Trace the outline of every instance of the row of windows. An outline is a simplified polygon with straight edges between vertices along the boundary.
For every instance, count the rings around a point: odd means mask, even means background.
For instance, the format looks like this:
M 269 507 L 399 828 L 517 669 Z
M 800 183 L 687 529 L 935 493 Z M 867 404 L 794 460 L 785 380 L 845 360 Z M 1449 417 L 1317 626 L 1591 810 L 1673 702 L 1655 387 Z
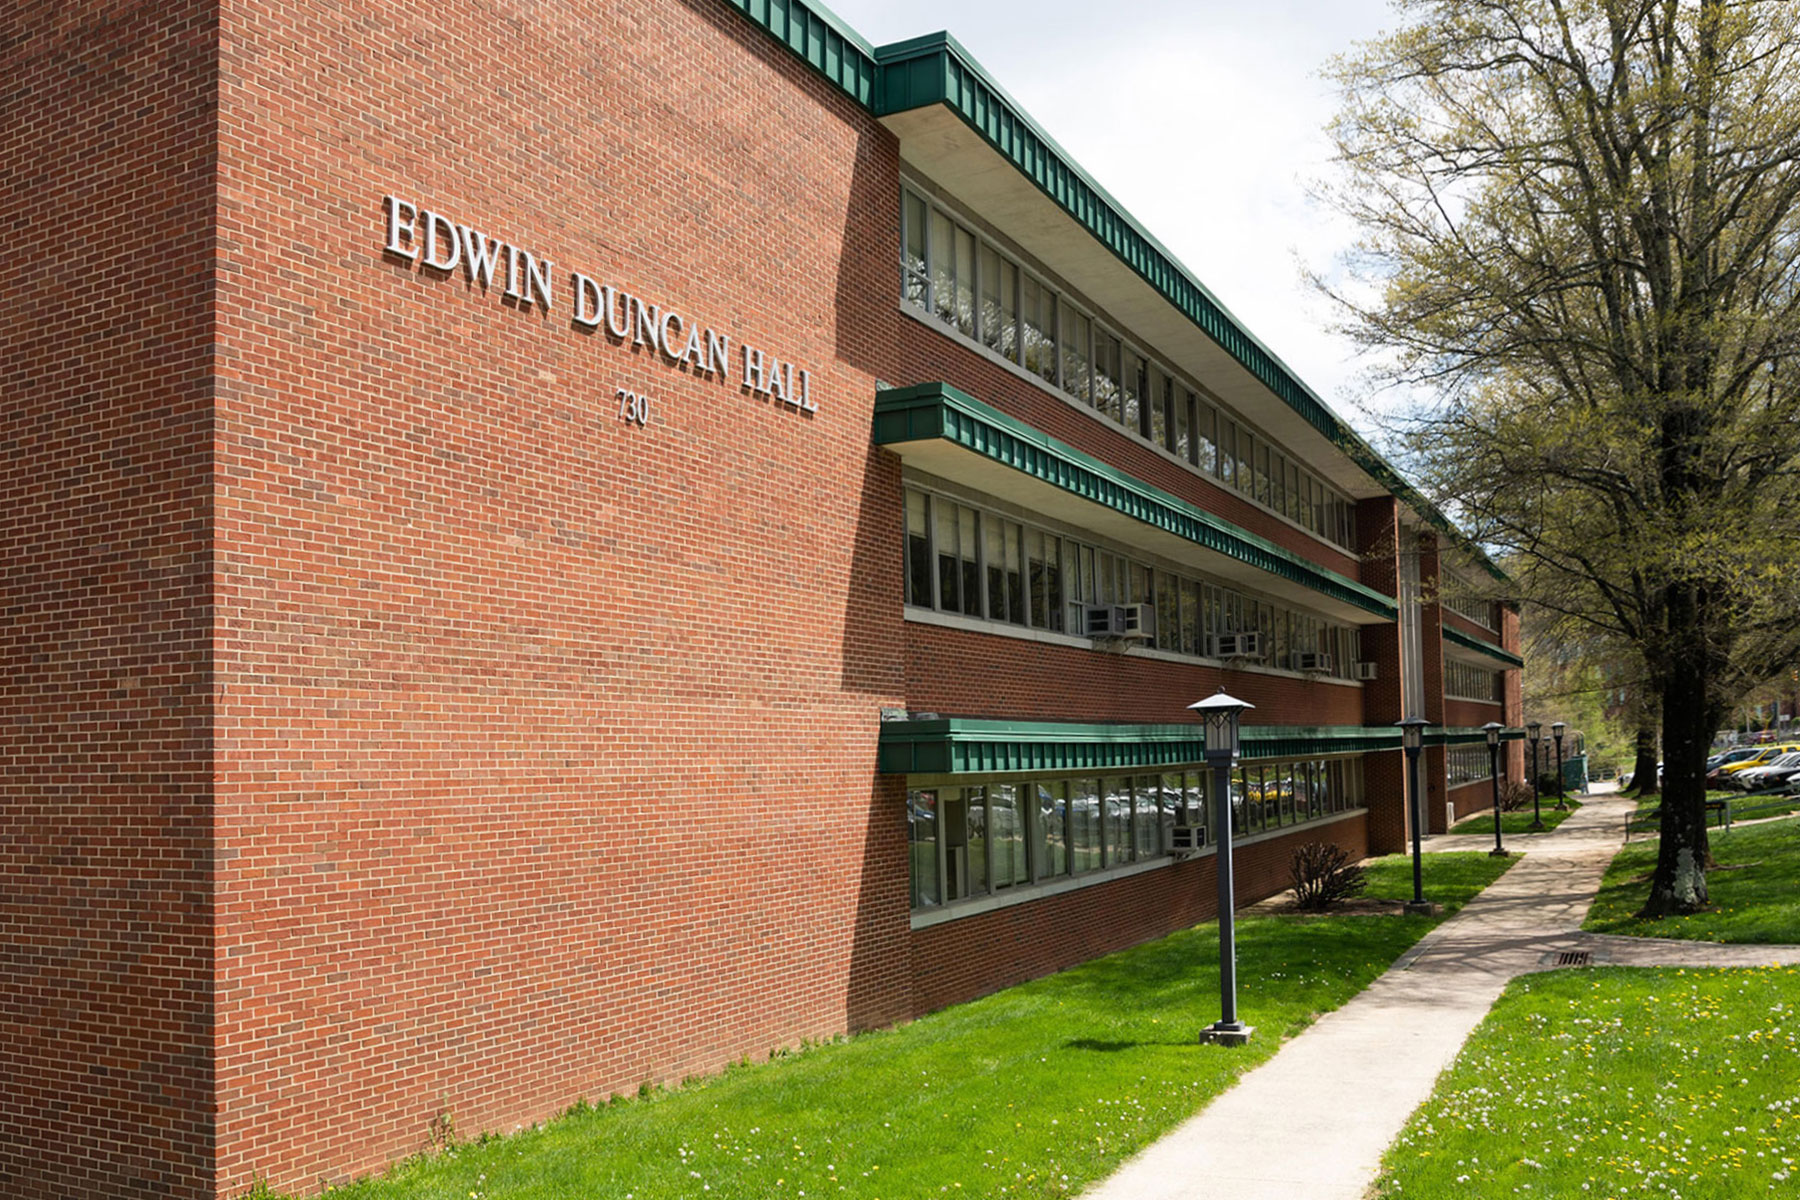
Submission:
M 1499 701 L 1503 699 L 1503 673 L 1489 670 L 1456 660 L 1446 660 L 1444 664 L 1444 692 L 1448 696 L 1485 701 Z
M 1446 577 L 1441 601 L 1444 606 L 1483 627 L 1495 630 L 1499 628 L 1497 605 L 1494 601 L 1478 597 L 1465 586 L 1458 586 L 1454 580 Z
M 1113 776 L 908 790 L 912 907 L 927 908 L 1163 857 L 1169 853 L 1176 824 L 1201 829 L 1200 842 L 1212 844 L 1208 770 Z M 1287 827 L 1358 807 L 1362 801 L 1361 760 L 1341 759 L 1249 764 L 1238 768 L 1232 780 L 1233 835 L 1239 836 Z
M 1453 787 L 1494 778 L 1489 747 L 1484 743 L 1448 746 L 1446 756 L 1447 786 Z
M 1219 636 L 1257 633 L 1256 657 L 1269 664 L 1351 678 L 1360 653 L 1360 631 L 1185 575 L 1152 568 L 1114 553 L 916 487 L 905 491 L 906 547 L 906 600 L 910 605 L 1055 632 L 1084 633 L 1084 610 L 1090 605 L 1150 605 L 1148 646 L 1201 657 L 1238 657 L 1220 652 Z
M 902 294 L 904 300 L 1120 424 L 1268 508 L 1348 550 L 1355 545 L 1353 504 L 1261 436 L 1215 407 L 1194 386 L 1178 378 L 1005 255 L 998 248 L 913 191 L 903 191 Z

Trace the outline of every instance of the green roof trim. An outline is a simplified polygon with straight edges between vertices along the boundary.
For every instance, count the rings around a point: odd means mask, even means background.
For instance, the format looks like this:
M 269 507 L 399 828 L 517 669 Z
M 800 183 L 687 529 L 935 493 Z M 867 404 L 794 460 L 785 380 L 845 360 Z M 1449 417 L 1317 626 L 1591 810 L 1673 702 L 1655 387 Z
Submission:
M 878 754 L 882 774 L 990 774 L 1036 772 L 1051 773 L 1159 768 L 1203 763 L 1205 749 L 1204 728 L 1199 724 L 1090 724 L 1011 721 L 951 717 L 885 722 L 881 725 Z M 1242 730 L 1242 759 L 1267 760 L 1400 749 L 1399 729 L 1392 727 L 1324 726 L 1245 726 Z
M 817 0 L 724 0 L 877 117 L 943 103 L 1053 201 L 1369 475 L 1468 552 L 1500 583 L 1512 582 L 1478 546 L 1346 424 L 1161 244 L 1073 160 L 951 35 L 942 31 L 875 48 Z
M 879 70 L 874 47 L 821 3 L 811 0 L 724 0 L 863 107 L 872 110 Z
M 1321 566 L 1096 459 L 978 401 L 946 383 L 934 382 L 878 392 L 874 411 L 873 438 L 878 446 L 942 438 L 1080 497 L 1387 620 L 1398 619 L 1396 600 Z
M 1474 727 L 1435 727 L 1425 731 L 1423 740 L 1426 745 L 1459 745 L 1473 743 L 1486 743 L 1486 732 L 1484 728 Z M 1503 728 L 1500 735 L 1501 742 L 1525 740 L 1525 731 L 1521 728 Z
M 1445 623 L 1441 628 L 1444 639 L 1515 668 L 1521 668 L 1525 665 L 1522 657 L 1497 645 L 1464 632 Z

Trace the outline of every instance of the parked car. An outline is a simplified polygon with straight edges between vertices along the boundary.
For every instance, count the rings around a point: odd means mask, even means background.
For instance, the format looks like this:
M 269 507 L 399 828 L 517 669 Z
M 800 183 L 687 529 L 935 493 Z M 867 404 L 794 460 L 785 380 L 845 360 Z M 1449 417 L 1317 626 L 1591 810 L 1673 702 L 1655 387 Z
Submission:
M 1765 765 L 1782 755 L 1800 749 L 1800 744 L 1786 744 L 1782 745 L 1759 747 L 1749 757 L 1733 762 L 1725 763 L 1707 777 L 1708 787 L 1732 786 L 1729 778 L 1745 770 Z
M 1745 791 L 1754 791 L 1785 782 L 1792 776 L 1800 773 L 1800 751 L 1783 754 L 1767 763 L 1742 770 L 1726 777 L 1726 786 Z

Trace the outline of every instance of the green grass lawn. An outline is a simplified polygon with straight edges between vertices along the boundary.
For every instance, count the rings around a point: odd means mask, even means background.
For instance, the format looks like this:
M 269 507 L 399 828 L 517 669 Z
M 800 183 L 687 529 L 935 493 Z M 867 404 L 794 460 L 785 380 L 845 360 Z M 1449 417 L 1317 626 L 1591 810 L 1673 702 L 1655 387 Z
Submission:
M 1384 915 L 1244 915 L 1238 923 L 1240 1017 L 1257 1028 L 1253 1042 L 1241 1049 L 1197 1045 L 1198 1030 L 1218 1017 L 1217 928 L 1210 923 L 903 1025 L 746 1066 L 673 1090 L 576 1110 L 541 1128 L 466 1144 L 333 1194 L 356 1200 L 633 1200 L 850 1196 L 888 1200 L 927 1196 L 1068 1197 L 1115 1169 L 1123 1159 L 1181 1121 L 1324 1012 L 1350 1000 L 1437 922 L 1431 918 Z M 1466 852 L 1425 857 L 1427 893 L 1453 912 L 1513 862 Z M 1371 864 L 1368 896 L 1410 897 L 1410 859 L 1394 857 Z
M 1611 862 L 1583 927 L 1595 932 L 1742 943 L 1800 943 L 1800 822 L 1780 821 L 1739 827 L 1729 831 L 1709 830 L 1709 841 L 1717 867 L 1706 872 L 1711 909 L 1688 916 L 1641 922 L 1633 916 L 1646 899 L 1659 844 L 1657 839 L 1628 843 Z
M 1800 1180 L 1800 968 L 1782 967 L 1729 971 L 1594 969 L 1523 976 L 1513 982 L 1385 1156 L 1375 1195 L 1387 1200 L 1524 1196 L 1550 1200 L 1622 1200 L 1626 1195 L 1705 1200 L 1795 1196 Z
M 1541 815 L 1545 831 L 1554 829 L 1581 807 L 1581 802 L 1571 798 L 1567 802 L 1567 810 L 1556 810 L 1554 797 L 1543 797 L 1541 801 Z M 1534 818 L 1532 808 L 1501 813 L 1502 836 L 1533 832 L 1529 828 Z M 1463 818 L 1450 831 L 1459 834 L 1493 833 L 1493 812 L 1489 810 Z

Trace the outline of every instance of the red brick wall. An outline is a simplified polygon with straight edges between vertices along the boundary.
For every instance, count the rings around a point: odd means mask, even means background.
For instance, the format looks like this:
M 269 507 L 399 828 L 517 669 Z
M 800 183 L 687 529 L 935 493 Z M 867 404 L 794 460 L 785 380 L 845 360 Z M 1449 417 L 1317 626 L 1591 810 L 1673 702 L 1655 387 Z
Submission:
M 1157 870 L 920 929 L 913 933 L 914 1012 L 921 1014 L 1081 963 L 1098 955 L 1146 941 L 1217 916 L 1217 879 L 1212 854 Z M 1324 840 L 1343 846 L 1356 860 L 1368 854 L 1364 817 L 1301 826 L 1291 833 L 1235 848 L 1233 859 L 1234 889 L 1242 905 L 1291 887 L 1288 866 L 1292 849 L 1305 842 Z
M 1459 820 L 1473 813 L 1481 811 L 1492 811 L 1493 794 L 1491 782 L 1484 780 L 1476 783 L 1463 785 L 1450 789 L 1449 798 L 1453 813 L 1452 821 Z M 1473 832 L 1483 832 L 1480 828 Z
M 482 7 L 304 0 L 278 12 L 236 11 L 224 32 L 219 458 L 218 835 L 233 857 L 219 870 L 219 1151 L 224 1185 L 334 1181 L 421 1149 L 442 1117 L 464 1135 L 546 1117 L 576 1100 L 714 1068 L 747 1053 L 907 1015 L 905 832 L 897 784 L 872 780 L 879 707 L 901 701 L 898 465 L 869 444 L 875 379 L 892 377 L 898 162 L 892 137 L 723 4 L 535 5 L 504 21 Z M 817 414 L 800 414 L 711 380 L 570 324 L 568 270 L 577 268 L 812 369 Z M 382 253 L 389 191 L 555 261 L 556 308 L 548 315 Z M 620 421 L 615 387 L 653 398 L 647 429 Z
M 215 27 L 204 3 L 69 3 L 11 7 L 0 40 L 1 223 L 8 251 L 0 257 L 0 465 L 0 852 L 0 1196 L 62 1200 L 211 1196 L 211 991 L 208 505 L 211 462 L 208 369 L 211 293 Z
M 1224 686 L 1233 695 L 1258 706 L 1245 715 L 1245 724 L 1361 725 L 1362 688 L 1313 682 L 1298 677 L 1251 671 L 1235 671 L 1138 655 L 1114 653 L 914 622 L 907 625 L 907 705 L 912 710 L 967 716 L 1005 717 L 1023 720 L 1177 723 L 1195 719 L 1185 707 Z

